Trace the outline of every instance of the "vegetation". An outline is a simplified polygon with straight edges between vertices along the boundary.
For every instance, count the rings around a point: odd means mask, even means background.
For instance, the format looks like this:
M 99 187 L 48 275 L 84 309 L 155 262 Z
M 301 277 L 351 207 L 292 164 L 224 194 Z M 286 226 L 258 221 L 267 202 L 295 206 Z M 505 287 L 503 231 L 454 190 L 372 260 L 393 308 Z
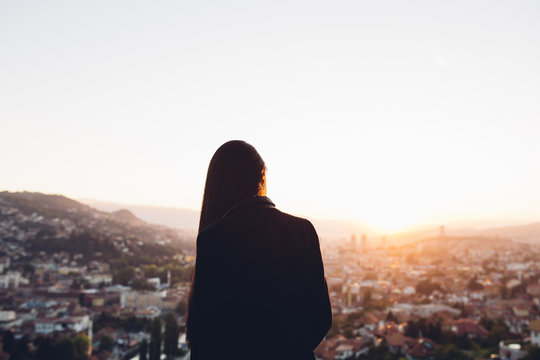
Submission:
M 149 356 L 149 360 L 159 360 L 161 355 L 162 336 L 161 329 L 162 331 L 162 326 L 160 318 L 156 318 L 152 320 L 151 329 L 151 336 Z
M 187 304 L 185 300 L 180 300 L 177 305 L 175 309 L 176 314 L 180 316 L 182 316 L 186 314 L 187 310 Z
M 357 358 L 359 360 L 398 360 L 400 359 L 399 355 L 393 353 L 389 351 L 388 347 L 384 345 L 379 345 L 381 346 L 376 346 L 370 347 L 369 352 L 365 355 L 363 355 Z
M 468 289 L 472 291 L 476 291 L 483 290 L 484 288 L 484 286 L 478 282 L 477 276 L 476 275 L 472 278 L 471 278 L 468 284 Z
M 418 282 L 416 286 L 416 292 L 425 295 L 429 296 L 432 292 L 436 290 L 441 291 L 441 289 L 440 285 L 431 281 L 431 279 L 426 279 Z
M 147 360 L 148 352 L 148 344 L 146 339 L 145 339 L 141 342 L 139 350 L 139 360 Z
M 441 346 L 439 346 L 435 352 L 435 359 L 440 360 L 475 360 L 472 356 L 463 351 L 459 349 L 452 343 Z
M 100 343 L 98 349 L 99 352 L 106 351 L 112 351 L 112 350 L 114 346 L 114 340 L 109 336 L 106 335 L 101 338 Z
M 133 332 L 148 331 L 150 328 L 150 321 L 146 319 L 142 319 L 132 316 L 125 318 L 121 318 L 115 317 L 107 313 L 102 312 L 98 317 L 94 320 L 93 327 L 94 332 L 97 332 L 103 328 L 110 327 L 116 329 L 122 329 L 127 332 Z
M 176 318 L 173 313 L 170 313 L 165 316 L 164 346 L 164 352 L 168 359 L 173 359 L 177 353 L 178 347 L 178 340 L 181 330 Z
M 535 346 L 533 347 L 531 347 L 527 354 L 522 360 L 535 360 L 540 359 L 540 348 Z

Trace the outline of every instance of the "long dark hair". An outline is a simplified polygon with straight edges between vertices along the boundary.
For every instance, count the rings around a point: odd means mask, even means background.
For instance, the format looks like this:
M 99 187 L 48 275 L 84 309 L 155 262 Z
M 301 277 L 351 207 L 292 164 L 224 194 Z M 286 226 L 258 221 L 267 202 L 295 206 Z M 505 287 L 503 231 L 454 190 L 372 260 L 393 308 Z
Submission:
M 233 140 L 224 144 L 217 149 L 210 162 L 207 174 L 199 225 L 199 233 L 224 216 L 226 212 L 235 205 L 258 195 L 260 186 L 265 180 L 265 163 L 259 154 L 253 146 L 243 141 Z M 194 326 L 193 322 L 196 315 L 197 292 L 195 283 L 196 281 L 197 265 L 193 272 L 186 316 L 186 335 L 188 344 L 193 344 Z
M 240 202 L 244 201 L 257 195 L 265 170 L 265 163 L 255 148 L 251 145 L 243 141 L 238 140 L 234 140 L 225 143 L 217 149 L 210 162 L 207 174 L 200 219 L 199 226 L 199 233 L 215 221 L 221 218 L 231 207 Z

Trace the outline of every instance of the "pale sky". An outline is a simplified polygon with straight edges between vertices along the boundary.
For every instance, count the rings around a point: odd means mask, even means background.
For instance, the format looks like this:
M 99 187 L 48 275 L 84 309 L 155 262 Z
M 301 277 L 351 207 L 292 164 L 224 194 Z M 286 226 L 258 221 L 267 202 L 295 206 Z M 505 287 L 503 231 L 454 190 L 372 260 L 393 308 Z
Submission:
M 244 139 L 256 147 L 268 165 L 268 194 L 281 209 L 301 216 L 352 220 L 388 232 L 425 224 L 463 222 L 519 223 L 540 220 L 540 3 L 536 1 L 293 1 L 0 1 L 0 6 L 0 190 L 27 190 L 128 203 L 199 208 L 208 164 L 213 152 L 227 139 Z

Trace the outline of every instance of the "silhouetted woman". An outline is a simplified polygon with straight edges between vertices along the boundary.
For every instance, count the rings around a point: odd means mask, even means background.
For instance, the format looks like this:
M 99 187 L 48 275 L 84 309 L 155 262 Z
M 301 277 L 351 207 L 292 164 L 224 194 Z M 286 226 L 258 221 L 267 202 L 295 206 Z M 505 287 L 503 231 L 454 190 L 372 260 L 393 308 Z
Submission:
M 266 195 L 265 163 L 253 146 L 241 141 L 229 141 L 220 147 L 213 156 L 208 169 L 200 220 L 195 271 L 190 294 L 186 329 L 192 360 L 209 359 L 314 359 L 313 351 L 323 338 L 331 325 L 331 309 L 317 235 L 310 221 L 280 212 Z

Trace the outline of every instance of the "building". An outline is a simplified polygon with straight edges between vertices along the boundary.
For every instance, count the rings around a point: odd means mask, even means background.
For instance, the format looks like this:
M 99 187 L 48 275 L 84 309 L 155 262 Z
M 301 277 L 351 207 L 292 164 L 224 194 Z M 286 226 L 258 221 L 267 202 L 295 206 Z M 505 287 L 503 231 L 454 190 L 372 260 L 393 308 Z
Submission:
M 15 288 L 15 289 L 19 287 L 21 280 L 21 274 L 18 272 L 8 272 L 7 274 L 1 275 L 0 276 L 0 288 L 6 289 L 9 288 Z
M 531 340 L 531 344 L 533 345 L 540 346 L 540 320 L 535 320 L 530 322 Z
M 163 294 L 159 292 L 148 292 L 144 293 L 142 292 L 133 291 L 121 293 L 120 300 L 120 304 L 122 308 L 145 309 L 152 307 L 156 308 L 161 309 L 162 307 Z
M 361 245 L 362 249 L 364 252 L 368 250 L 367 236 L 366 234 L 362 234 L 361 239 Z
M 40 334 L 47 335 L 56 332 L 62 333 L 66 332 L 79 333 L 84 331 L 88 331 L 89 335 L 91 334 L 92 322 L 87 314 L 84 316 L 77 317 L 57 318 L 44 318 L 36 319 L 34 323 L 35 325 L 35 333 Z

